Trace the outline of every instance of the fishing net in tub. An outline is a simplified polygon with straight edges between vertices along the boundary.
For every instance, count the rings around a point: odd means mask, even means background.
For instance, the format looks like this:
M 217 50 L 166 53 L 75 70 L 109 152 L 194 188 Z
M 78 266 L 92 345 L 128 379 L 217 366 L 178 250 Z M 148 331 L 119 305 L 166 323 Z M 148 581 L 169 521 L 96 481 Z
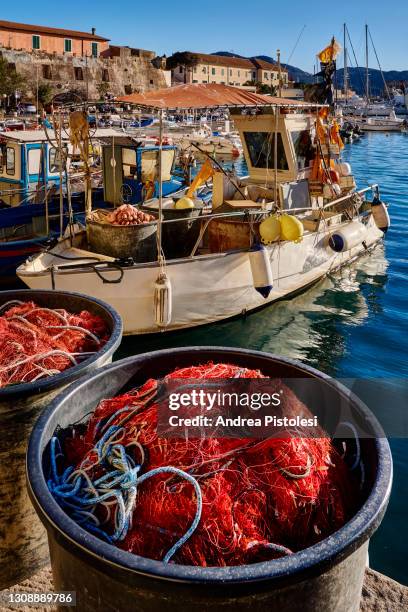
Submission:
M 158 435 L 158 379 L 149 379 L 141 386 L 111 399 L 102 399 L 87 422 L 56 431 L 50 443 L 50 469 L 48 487 L 62 508 L 85 529 L 122 549 L 149 558 L 188 565 L 209 566 L 241 565 L 289 555 L 321 540 L 342 526 L 355 511 L 359 493 L 356 478 L 330 439 L 322 432 L 321 437 L 295 437 L 259 439 L 237 439 L 224 437 L 170 438 Z M 266 378 L 261 372 L 223 363 L 207 363 L 199 366 L 177 369 L 165 377 L 165 381 L 176 379 Z M 311 413 L 286 386 L 289 412 Z
M 52 309 L 40 306 L 31 301 L 12 300 L 0 306 L 0 388 L 15 384 L 33 382 L 59 373 L 89 357 L 101 349 L 109 337 L 110 333 L 105 321 L 100 317 L 84 310 L 78 314 L 71 313 L 64 309 Z

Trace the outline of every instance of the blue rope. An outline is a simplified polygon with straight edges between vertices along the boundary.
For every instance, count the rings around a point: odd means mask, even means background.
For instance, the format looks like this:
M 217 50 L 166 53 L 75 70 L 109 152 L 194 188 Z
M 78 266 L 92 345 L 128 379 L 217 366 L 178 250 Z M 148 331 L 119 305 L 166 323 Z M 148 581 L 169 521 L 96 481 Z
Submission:
M 155 468 L 146 473 L 139 476 L 141 465 L 135 465 L 131 457 L 127 455 L 125 446 L 110 442 L 122 428 L 118 426 L 110 426 L 95 446 L 98 456 L 98 464 L 103 460 L 107 468 L 115 468 L 91 483 L 81 472 L 81 468 L 75 472 L 73 466 L 68 466 L 60 477 L 58 473 L 57 458 L 63 456 L 58 438 L 52 437 L 50 446 L 51 477 L 48 481 L 48 489 L 66 511 L 70 511 L 71 517 L 89 531 L 102 537 L 110 543 L 123 540 L 126 536 L 131 526 L 138 486 L 150 478 L 158 475 L 167 473 L 175 475 L 186 480 L 193 485 L 197 500 L 197 507 L 195 516 L 188 530 L 171 548 L 163 558 L 163 563 L 168 563 L 181 546 L 190 538 L 198 526 L 202 513 L 202 495 L 200 487 L 196 479 L 188 473 L 178 468 L 171 466 L 166 466 Z M 111 536 L 89 519 L 98 504 L 102 504 L 113 497 L 116 499 L 115 530 Z
M 200 487 L 196 479 L 186 472 L 175 467 L 171 466 L 164 466 L 166 467 L 155 468 L 140 477 L 137 482 L 140 484 L 151 477 L 164 473 L 173 473 L 185 479 L 192 484 L 195 490 L 197 499 L 197 510 L 193 521 L 190 527 L 187 531 L 172 547 L 166 554 L 163 559 L 163 562 L 168 563 L 171 558 L 184 543 L 191 537 L 198 525 L 202 514 L 202 495 Z

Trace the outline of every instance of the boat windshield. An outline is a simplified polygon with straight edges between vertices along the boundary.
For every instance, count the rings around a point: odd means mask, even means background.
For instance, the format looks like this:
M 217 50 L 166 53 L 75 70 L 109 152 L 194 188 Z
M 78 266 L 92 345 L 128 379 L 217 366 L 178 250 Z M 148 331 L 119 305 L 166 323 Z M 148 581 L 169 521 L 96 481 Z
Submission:
M 298 165 L 298 169 L 302 169 L 310 166 L 314 159 L 315 155 L 315 150 L 312 141 L 311 135 L 309 130 L 303 130 L 299 131 L 291 131 L 291 136 L 297 160 Z
M 251 165 L 256 168 L 275 168 L 275 142 L 274 140 L 275 134 L 268 132 L 244 132 L 244 136 L 250 159 Z M 282 135 L 278 132 L 277 149 L 277 170 L 288 170 L 288 163 L 285 152 L 282 139 Z

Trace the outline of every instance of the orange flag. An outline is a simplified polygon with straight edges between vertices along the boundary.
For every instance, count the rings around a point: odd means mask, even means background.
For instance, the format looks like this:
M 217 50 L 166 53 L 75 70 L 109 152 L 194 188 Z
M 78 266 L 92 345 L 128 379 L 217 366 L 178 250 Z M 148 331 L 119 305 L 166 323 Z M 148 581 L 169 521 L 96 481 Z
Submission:
M 330 44 L 320 52 L 317 56 L 319 60 L 323 63 L 328 63 L 335 60 L 337 56 L 341 49 L 341 47 L 337 41 L 333 38 Z
M 207 159 L 202 166 L 200 170 L 194 179 L 189 188 L 186 195 L 188 197 L 192 197 L 195 191 L 211 177 L 214 175 L 215 171 L 209 159 Z

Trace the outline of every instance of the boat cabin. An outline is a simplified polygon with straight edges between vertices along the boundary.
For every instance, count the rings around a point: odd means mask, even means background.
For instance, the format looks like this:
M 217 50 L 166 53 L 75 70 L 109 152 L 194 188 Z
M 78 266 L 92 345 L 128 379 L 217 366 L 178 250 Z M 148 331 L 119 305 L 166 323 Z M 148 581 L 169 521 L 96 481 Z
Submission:
M 315 117 L 310 113 L 289 113 L 280 111 L 277 118 L 272 108 L 266 107 L 257 110 L 257 114 L 244 114 L 238 109 L 231 109 L 231 114 L 235 127 L 239 132 L 249 176 L 246 181 L 250 191 L 250 185 L 258 186 L 263 188 L 267 197 L 274 197 L 275 175 L 276 168 L 278 188 L 278 197 L 283 208 L 291 208 L 292 202 L 296 199 L 297 206 L 309 206 L 310 202 L 308 182 L 317 150 L 314 145 L 315 127 Z M 231 199 L 231 194 L 215 193 L 215 205 L 220 204 L 227 199 Z M 215 183 L 214 188 L 216 192 L 219 187 Z M 275 150 L 278 154 L 275 162 Z
M 59 156 L 57 147 L 52 145 L 55 140 L 55 136 L 52 128 L 49 132 L 51 144 L 43 130 L 23 130 L 4 133 L 0 135 L 0 204 L 14 206 L 27 202 L 42 186 L 47 185 L 47 189 L 58 188 L 60 179 Z M 105 138 L 111 138 L 118 133 L 111 129 L 98 129 L 92 133 L 92 145 L 96 144 L 94 139 Z M 63 143 L 70 154 L 68 158 L 68 169 L 70 166 L 70 158 L 77 153 L 70 144 L 67 132 L 63 133 Z
M 38 186 L 44 184 L 59 186 L 59 159 L 58 150 L 49 143 L 44 132 L 40 130 L 25 130 L 6 133 L 0 136 L 0 201 L 9 206 L 15 206 L 25 202 L 36 191 Z
M 277 120 L 274 113 L 267 107 L 255 116 L 246 114 L 236 114 L 232 111 L 235 127 L 239 132 L 248 169 L 251 180 L 263 183 L 272 183 L 275 179 L 274 171 L 277 166 L 278 183 L 298 180 L 307 177 L 315 156 L 315 149 L 313 145 L 315 117 L 310 114 L 290 113 L 279 113 Z M 275 161 L 275 131 L 277 135 L 277 165 Z
M 143 144 L 130 138 L 120 136 L 111 140 L 102 147 L 104 195 L 105 201 L 113 204 L 128 203 L 137 204 L 158 195 L 159 163 L 159 146 L 153 146 L 143 147 Z M 162 146 L 161 170 L 162 186 L 164 196 L 174 193 L 183 186 L 183 181 L 173 176 L 176 161 L 177 147 L 173 146 Z

